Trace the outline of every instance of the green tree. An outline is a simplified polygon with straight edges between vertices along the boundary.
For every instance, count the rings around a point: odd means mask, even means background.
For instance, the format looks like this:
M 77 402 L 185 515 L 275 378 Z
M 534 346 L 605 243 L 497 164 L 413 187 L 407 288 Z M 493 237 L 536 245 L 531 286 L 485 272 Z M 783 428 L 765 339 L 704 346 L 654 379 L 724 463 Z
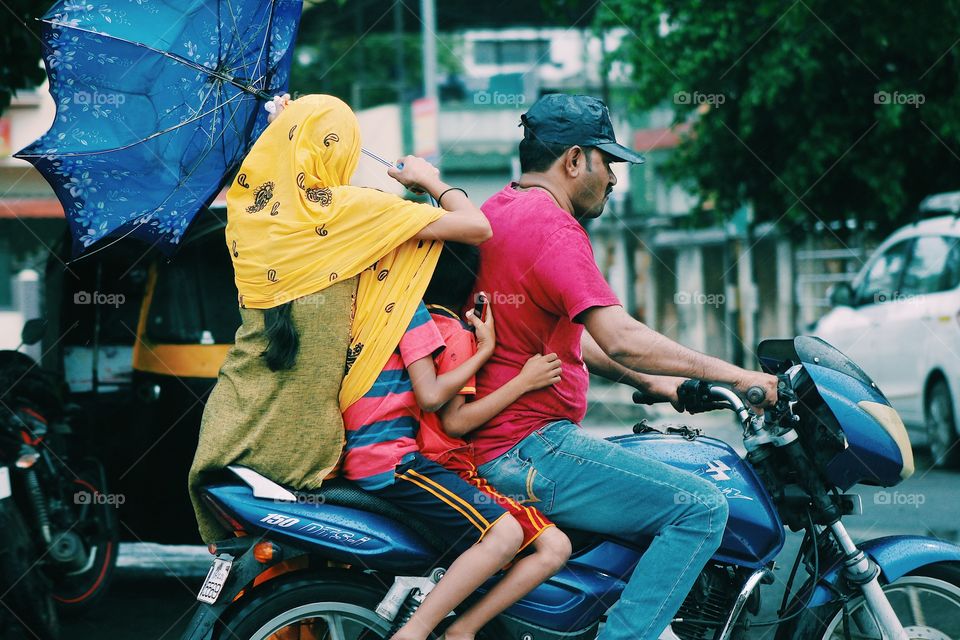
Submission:
M 48 3 L 31 0 L 5 0 L 0 12 L 6 14 L 3 21 L 6 26 L 0 32 L 0 113 L 9 106 L 12 95 L 20 89 L 32 88 L 40 84 L 46 76 L 41 65 L 41 43 L 36 18 L 40 17 L 46 10 Z
M 705 0 L 606 0 L 596 19 L 600 28 L 628 27 L 629 34 L 615 56 L 629 65 L 636 87 L 633 106 L 646 109 L 666 103 L 673 107 L 677 122 L 692 121 L 690 132 L 665 168 L 667 177 L 685 183 L 700 195 L 702 208 L 727 214 L 745 202 L 753 202 L 758 219 L 799 223 L 845 219 L 872 220 L 883 229 L 911 218 L 920 199 L 929 193 L 960 188 L 960 86 L 960 42 L 956 28 L 960 15 L 960 3 L 944 0 L 910 4 L 892 0 L 762 0 L 718 3 Z

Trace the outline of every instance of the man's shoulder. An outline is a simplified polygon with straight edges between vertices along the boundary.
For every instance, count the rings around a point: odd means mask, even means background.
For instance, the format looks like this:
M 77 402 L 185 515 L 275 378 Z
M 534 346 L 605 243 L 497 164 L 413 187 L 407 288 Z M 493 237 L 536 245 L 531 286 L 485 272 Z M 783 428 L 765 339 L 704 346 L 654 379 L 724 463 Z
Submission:
M 566 211 L 558 206 L 548 194 L 539 189 L 517 190 L 510 184 L 486 200 L 481 207 L 494 229 L 494 239 L 498 242 L 539 244 L 555 233 L 567 227 L 578 227 L 576 220 Z M 495 243 L 484 243 L 481 247 L 481 251 L 487 246 Z M 521 229 L 523 233 L 512 233 Z M 498 230 L 502 231 L 498 238 Z

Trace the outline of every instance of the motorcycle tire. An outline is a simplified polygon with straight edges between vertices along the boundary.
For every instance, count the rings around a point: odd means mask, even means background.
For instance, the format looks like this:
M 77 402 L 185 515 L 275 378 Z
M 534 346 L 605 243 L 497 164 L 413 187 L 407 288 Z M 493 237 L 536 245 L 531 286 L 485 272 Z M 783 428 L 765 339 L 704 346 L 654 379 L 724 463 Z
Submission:
M 956 628 L 960 625 L 960 563 L 944 562 L 920 568 L 883 587 L 885 592 L 907 589 L 916 590 L 911 582 L 919 582 L 922 587 L 944 591 L 946 597 L 938 597 L 937 603 L 942 613 L 943 607 L 949 607 L 953 614 L 940 614 L 934 622 L 950 625 L 948 627 L 928 626 L 928 620 L 918 622 L 909 614 L 900 615 L 901 621 L 909 636 L 922 638 L 937 637 L 953 638 L 958 637 Z M 822 607 L 815 613 L 805 611 L 790 630 L 780 629 L 777 635 L 777 640 L 843 640 L 845 636 L 843 629 L 843 604 L 835 603 L 828 608 Z M 862 596 L 849 601 L 848 608 L 851 612 L 863 601 Z M 860 637 L 851 620 L 850 637 Z M 891 603 L 899 613 L 899 601 L 891 597 Z M 907 609 L 917 605 L 913 602 L 903 608 Z M 910 598 L 917 598 L 916 594 L 912 593 Z
M 265 640 L 281 629 L 289 629 L 294 624 L 304 625 L 316 635 L 306 637 L 328 637 L 320 631 L 325 627 L 328 633 L 331 626 L 340 626 L 339 636 L 367 640 L 383 640 L 391 625 L 376 614 L 375 609 L 386 592 L 386 587 L 364 576 L 348 573 L 323 573 L 305 572 L 273 579 L 254 589 L 249 595 L 238 600 L 225 615 L 226 619 L 215 635 L 219 640 Z
M 119 550 L 119 535 L 116 516 L 110 511 L 115 508 L 108 504 L 92 506 L 100 511 L 99 517 L 103 519 L 101 536 L 95 542 L 96 551 L 92 562 L 87 570 L 75 575 L 60 576 L 54 583 L 54 597 L 60 611 L 64 616 L 73 617 L 86 613 L 100 602 L 105 596 L 112 582 Z M 81 479 L 75 479 L 78 490 L 88 490 L 91 494 L 99 492 L 91 483 Z
M 60 626 L 58 612 L 52 593 L 52 584 L 41 566 L 40 557 L 34 545 L 20 511 L 11 500 L 0 500 L 0 559 L 0 583 L 2 596 L 0 602 L 22 626 L 26 627 L 28 635 L 45 640 L 60 640 Z

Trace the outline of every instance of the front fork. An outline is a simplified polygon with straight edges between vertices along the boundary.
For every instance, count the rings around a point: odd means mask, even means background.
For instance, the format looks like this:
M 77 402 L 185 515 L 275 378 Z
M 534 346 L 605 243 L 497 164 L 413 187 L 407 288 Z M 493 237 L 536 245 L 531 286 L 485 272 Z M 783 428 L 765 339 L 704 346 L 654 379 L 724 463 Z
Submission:
M 830 525 L 830 529 L 844 553 L 844 575 L 852 583 L 859 587 L 864 596 L 866 607 L 881 633 L 883 640 L 910 640 L 879 582 L 880 569 L 875 562 L 856 546 L 842 523 L 838 521 Z

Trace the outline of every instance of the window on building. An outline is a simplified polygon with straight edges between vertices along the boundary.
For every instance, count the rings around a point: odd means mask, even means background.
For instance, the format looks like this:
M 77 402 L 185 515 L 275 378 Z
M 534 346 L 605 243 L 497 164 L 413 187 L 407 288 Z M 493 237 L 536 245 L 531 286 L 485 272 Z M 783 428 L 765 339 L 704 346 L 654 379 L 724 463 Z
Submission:
M 482 40 L 474 42 L 474 60 L 476 64 L 495 65 L 537 64 L 550 62 L 550 45 L 549 40 Z

